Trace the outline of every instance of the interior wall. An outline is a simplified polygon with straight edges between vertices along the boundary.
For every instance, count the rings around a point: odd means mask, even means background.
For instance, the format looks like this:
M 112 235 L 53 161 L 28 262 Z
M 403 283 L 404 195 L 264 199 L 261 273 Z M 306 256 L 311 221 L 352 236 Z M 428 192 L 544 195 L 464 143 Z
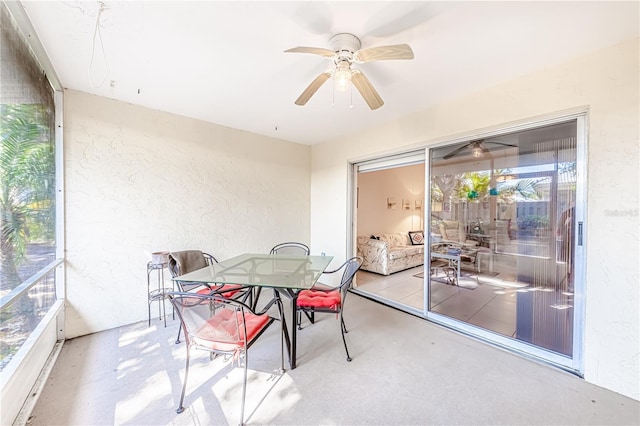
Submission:
M 64 153 L 66 216 L 66 281 L 67 285 L 66 334 L 68 338 L 147 319 L 147 290 L 146 265 L 154 251 L 168 250 L 200 249 L 222 259 L 246 252 L 267 252 L 277 243 L 293 240 L 310 243 L 310 147 L 265 137 L 70 90 L 65 92 L 64 131 Z
M 416 210 L 416 200 L 423 204 L 424 196 L 425 164 L 412 165 L 362 173 L 358 173 L 357 235 L 378 235 L 382 233 L 403 232 L 422 230 L 423 220 L 423 209 Z
M 312 148 L 311 221 L 311 246 L 333 245 L 335 256 L 345 256 L 349 222 L 345 218 L 349 161 L 368 158 L 377 153 L 388 153 L 409 147 L 419 147 L 480 133 L 556 115 L 562 111 L 588 109 L 587 202 L 585 242 L 586 258 L 586 316 L 584 324 L 584 376 L 587 381 L 640 400 L 638 341 L 640 330 L 637 309 L 640 304 L 637 260 L 640 256 L 639 249 L 639 119 L 639 44 L 637 38 L 487 89 L 339 140 L 329 141 Z

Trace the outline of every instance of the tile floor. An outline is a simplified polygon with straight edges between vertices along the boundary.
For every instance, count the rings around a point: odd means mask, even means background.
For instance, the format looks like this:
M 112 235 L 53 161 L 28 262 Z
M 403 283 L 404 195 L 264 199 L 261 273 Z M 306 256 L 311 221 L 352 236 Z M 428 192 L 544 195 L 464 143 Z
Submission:
M 517 292 L 525 288 L 526 284 L 516 283 L 509 271 L 498 274 L 479 274 L 480 285 L 473 289 L 449 285 L 432 281 L 431 288 L 431 310 L 507 336 L 514 336 L 516 331 L 516 302 Z M 386 276 L 359 270 L 357 274 L 357 290 L 367 293 L 405 305 L 422 311 L 424 304 L 424 279 L 414 276 L 424 271 L 421 266 Z M 442 279 L 443 273 L 438 271 L 438 276 Z

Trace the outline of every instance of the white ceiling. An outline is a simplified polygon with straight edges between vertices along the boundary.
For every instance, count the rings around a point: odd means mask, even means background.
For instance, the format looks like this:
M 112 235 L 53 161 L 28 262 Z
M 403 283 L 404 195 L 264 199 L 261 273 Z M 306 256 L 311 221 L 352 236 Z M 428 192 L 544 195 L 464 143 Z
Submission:
M 345 2 L 137 1 L 103 2 L 106 8 L 100 16 L 100 33 L 95 33 L 99 1 L 22 1 L 24 7 L 64 87 L 98 95 L 277 138 L 310 145 L 341 137 L 492 85 L 503 82 L 639 35 L 638 2 L 545 2 Z M 414 49 L 415 60 L 380 61 L 358 65 L 386 102 L 382 108 L 371 112 L 354 88 L 352 109 L 346 95 L 338 92 L 334 106 L 332 84 L 326 83 L 303 108 L 293 102 L 316 76 L 330 67 L 331 62 L 319 56 L 282 52 L 294 46 L 328 47 L 329 37 L 340 32 L 351 32 L 362 40 L 362 48 L 407 43 Z

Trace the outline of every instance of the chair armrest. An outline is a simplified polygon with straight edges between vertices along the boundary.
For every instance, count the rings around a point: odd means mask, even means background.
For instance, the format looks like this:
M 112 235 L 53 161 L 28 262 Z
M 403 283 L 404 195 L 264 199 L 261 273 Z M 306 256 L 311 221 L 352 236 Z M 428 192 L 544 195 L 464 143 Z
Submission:
M 351 282 L 355 274 L 362 264 L 363 260 L 360 256 L 356 257 L 353 257 L 349 259 L 342 264 L 338 268 L 331 270 L 325 270 L 322 275 L 329 275 L 334 274 L 339 272 L 343 272 L 343 274 L 338 285 L 334 286 L 324 283 L 318 283 L 311 288 L 312 290 L 328 292 L 334 290 L 336 290 L 342 287 L 346 284 Z M 351 267 L 357 263 L 357 267 L 354 269 Z M 348 275 L 349 278 L 345 280 Z
M 332 277 L 327 277 L 329 281 L 333 282 L 337 279 L 337 284 L 329 284 L 321 282 L 317 282 L 314 286 L 310 288 L 310 290 L 319 291 L 323 291 L 327 292 L 335 290 L 340 287 L 339 277 L 336 278 L 335 275 Z M 340 265 L 339 267 L 333 270 L 326 270 L 321 274 L 324 276 L 329 276 L 337 273 L 343 270 L 344 265 Z

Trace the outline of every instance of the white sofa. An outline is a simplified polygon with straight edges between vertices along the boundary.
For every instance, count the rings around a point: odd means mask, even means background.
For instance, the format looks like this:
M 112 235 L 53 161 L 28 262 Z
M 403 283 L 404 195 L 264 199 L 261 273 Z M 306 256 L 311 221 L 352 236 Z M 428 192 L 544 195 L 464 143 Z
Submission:
M 424 245 L 412 245 L 408 233 L 385 233 L 375 235 L 378 239 L 367 236 L 358 236 L 357 241 L 357 255 L 363 257 L 363 263 L 360 269 L 384 275 L 389 275 L 396 272 L 424 264 Z

